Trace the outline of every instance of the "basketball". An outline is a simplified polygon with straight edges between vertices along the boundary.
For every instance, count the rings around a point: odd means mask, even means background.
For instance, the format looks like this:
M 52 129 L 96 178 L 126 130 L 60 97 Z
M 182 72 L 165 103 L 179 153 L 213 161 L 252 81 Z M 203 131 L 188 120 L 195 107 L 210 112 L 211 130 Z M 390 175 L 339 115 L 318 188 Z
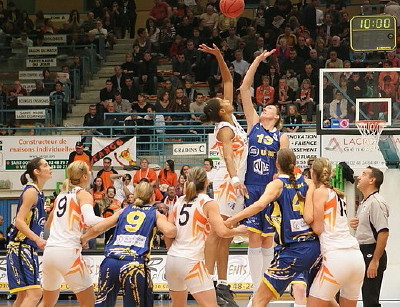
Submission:
M 240 16 L 244 10 L 245 6 L 244 0 L 221 0 L 220 3 L 220 9 L 221 13 L 228 17 L 233 18 Z

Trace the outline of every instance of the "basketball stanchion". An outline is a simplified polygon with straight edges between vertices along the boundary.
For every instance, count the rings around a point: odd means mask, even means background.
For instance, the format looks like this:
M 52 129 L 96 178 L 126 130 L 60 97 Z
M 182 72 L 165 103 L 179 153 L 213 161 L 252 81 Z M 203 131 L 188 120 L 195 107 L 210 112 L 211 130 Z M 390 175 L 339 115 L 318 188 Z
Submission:
M 375 149 L 373 150 L 379 149 L 379 145 L 378 144 L 383 130 L 386 126 L 387 124 L 385 121 L 381 120 L 361 120 L 356 122 L 356 125 L 359 130 L 363 140 L 363 144 L 367 146 L 371 146 L 371 149 Z

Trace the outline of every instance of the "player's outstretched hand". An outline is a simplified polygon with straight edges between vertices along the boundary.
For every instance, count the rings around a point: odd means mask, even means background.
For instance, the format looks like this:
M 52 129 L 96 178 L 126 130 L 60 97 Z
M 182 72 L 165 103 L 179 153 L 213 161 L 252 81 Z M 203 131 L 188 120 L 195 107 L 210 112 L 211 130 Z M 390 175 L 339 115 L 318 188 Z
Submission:
M 89 245 L 87 243 L 87 239 L 86 239 L 82 236 L 81 235 L 80 241 L 83 248 L 85 247 L 83 246 Z
M 357 229 L 359 222 L 359 221 L 358 217 L 355 217 L 349 220 L 351 221 L 349 223 L 351 228 L 353 229 Z
M 214 44 L 213 43 L 213 48 L 210 47 L 205 44 L 201 44 L 198 49 L 199 51 L 212 54 L 216 56 L 219 55 L 221 55 L 221 53 L 218 47 Z
M 277 49 L 273 49 L 269 51 L 268 50 L 264 50 L 261 54 L 256 57 L 256 60 L 260 62 L 263 61 L 277 51 L 275 50 Z
M 244 196 L 242 197 L 248 197 L 248 193 L 246 187 L 243 183 L 239 182 L 237 182 L 233 184 L 234 189 L 235 187 L 236 195 Z

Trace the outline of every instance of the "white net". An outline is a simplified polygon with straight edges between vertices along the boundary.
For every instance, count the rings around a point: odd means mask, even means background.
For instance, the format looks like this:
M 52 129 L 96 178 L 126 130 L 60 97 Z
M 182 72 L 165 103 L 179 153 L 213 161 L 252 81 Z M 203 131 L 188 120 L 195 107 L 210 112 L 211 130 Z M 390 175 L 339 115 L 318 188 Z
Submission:
M 361 135 L 364 140 L 363 144 L 367 146 L 371 146 L 372 149 L 379 149 L 378 142 L 379 144 L 380 137 L 384 128 L 385 128 L 387 124 L 385 121 L 377 120 L 363 120 L 361 121 L 357 121 L 356 124 L 359 130 Z

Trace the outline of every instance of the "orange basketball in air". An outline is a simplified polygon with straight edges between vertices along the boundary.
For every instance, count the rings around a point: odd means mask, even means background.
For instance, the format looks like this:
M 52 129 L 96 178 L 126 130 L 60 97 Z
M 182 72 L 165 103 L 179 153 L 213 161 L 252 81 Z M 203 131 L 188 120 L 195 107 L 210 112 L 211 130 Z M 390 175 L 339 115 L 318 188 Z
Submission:
M 220 9 L 221 13 L 228 17 L 233 18 L 240 16 L 244 10 L 245 6 L 245 4 L 244 0 L 221 0 L 220 3 Z

